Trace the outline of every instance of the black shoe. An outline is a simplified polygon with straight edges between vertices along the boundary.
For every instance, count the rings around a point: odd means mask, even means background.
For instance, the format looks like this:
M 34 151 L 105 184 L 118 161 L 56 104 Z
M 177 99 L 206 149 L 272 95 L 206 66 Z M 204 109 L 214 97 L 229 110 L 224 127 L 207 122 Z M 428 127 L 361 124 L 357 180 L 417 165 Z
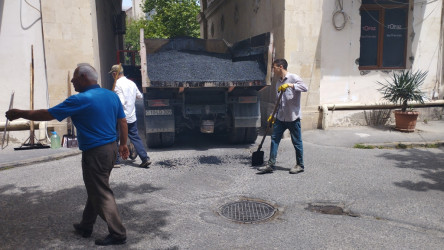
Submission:
M 145 160 L 139 165 L 139 167 L 144 168 L 149 168 L 149 166 L 151 163 L 150 159 L 149 158 Z
M 109 245 L 121 245 L 126 243 L 126 237 L 122 239 L 118 239 L 112 236 L 113 235 L 109 235 L 103 239 L 97 239 L 95 242 L 96 245 L 106 246 Z
M 79 223 L 75 223 L 74 225 L 73 223 L 74 230 L 75 228 L 76 233 L 85 238 L 86 238 L 90 237 L 92 233 L 92 229 L 86 229 L 82 228 L 80 224 Z

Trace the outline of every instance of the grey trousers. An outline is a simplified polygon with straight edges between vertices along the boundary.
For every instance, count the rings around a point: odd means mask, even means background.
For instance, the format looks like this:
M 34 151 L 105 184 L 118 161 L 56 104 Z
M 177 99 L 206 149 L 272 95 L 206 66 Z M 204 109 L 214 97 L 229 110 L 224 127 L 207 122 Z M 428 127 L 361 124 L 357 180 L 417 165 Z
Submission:
M 109 185 L 109 178 L 115 162 L 117 153 L 116 141 L 108 144 L 90 149 L 82 153 L 82 163 L 83 179 L 87 192 L 88 198 L 84 209 L 81 223 L 81 227 L 87 229 L 92 229 L 98 215 L 107 223 L 109 232 L 112 236 L 118 239 L 126 238 L 126 230 L 122 224 L 117 208 L 113 192 Z

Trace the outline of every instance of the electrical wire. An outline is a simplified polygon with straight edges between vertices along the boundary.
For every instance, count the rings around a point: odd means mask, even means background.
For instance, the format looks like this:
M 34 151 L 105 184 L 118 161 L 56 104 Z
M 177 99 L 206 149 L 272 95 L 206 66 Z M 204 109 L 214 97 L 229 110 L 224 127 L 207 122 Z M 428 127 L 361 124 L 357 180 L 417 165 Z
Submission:
M 348 18 L 343 8 L 343 0 L 337 0 L 336 10 L 333 14 L 332 19 L 332 23 L 336 30 L 340 31 L 340 30 L 344 29 L 345 26 L 347 22 L 347 18 Z M 340 17 L 340 14 L 343 18 L 343 23 L 339 25 L 336 24 L 336 20 L 339 15 Z M 339 6 L 339 11 L 338 9 Z
M 22 2 L 24 1 L 20 1 L 20 24 L 23 30 L 28 30 L 30 28 L 41 19 L 41 16 L 35 20 L 29 25 L 26 28 L 23 24 L 22 11 L 23 7 L 22 9 Z M 25 0 L 24 0 L 27 4 L 36 10 L 40 13 L 40 11 L 30 4 Z
M 26 0 L 24 0 L 29 6 L 33 8 L 38 12 L 40 13 L 40 10 L 35 7 Z

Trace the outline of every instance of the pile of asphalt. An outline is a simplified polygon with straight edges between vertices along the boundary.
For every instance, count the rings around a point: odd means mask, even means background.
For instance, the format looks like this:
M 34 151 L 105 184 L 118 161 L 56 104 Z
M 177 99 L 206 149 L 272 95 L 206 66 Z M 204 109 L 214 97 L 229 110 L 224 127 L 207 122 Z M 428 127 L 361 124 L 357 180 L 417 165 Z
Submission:
M 235 82 L 264 81 L 266 76 L 263 70 L 264 66 L 253 60 L 249 61 L 237 61 L 233 62 L 229 54 L 224 54 L 210 53 L 202 51 L 176 50 L 169 50 L 147 55 L 147 64 L 148 76 L 151 81 L 176 82 Z

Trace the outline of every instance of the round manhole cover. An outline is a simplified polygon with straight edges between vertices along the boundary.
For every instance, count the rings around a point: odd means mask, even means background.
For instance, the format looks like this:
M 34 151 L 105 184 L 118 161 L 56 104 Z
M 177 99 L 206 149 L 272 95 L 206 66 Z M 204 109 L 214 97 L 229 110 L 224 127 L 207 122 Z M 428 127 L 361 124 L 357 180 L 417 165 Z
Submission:
M 244 223 L 251 223 L 263 221 L 268 219 L 272 217 L 276 212 L 276 208 L 271 205 L 264 202 L 253 201 L 243 200 L 245 201 L 240 201 L 229 203 L 225 205 L 220 208 L 220 215 L 233 221 Z

